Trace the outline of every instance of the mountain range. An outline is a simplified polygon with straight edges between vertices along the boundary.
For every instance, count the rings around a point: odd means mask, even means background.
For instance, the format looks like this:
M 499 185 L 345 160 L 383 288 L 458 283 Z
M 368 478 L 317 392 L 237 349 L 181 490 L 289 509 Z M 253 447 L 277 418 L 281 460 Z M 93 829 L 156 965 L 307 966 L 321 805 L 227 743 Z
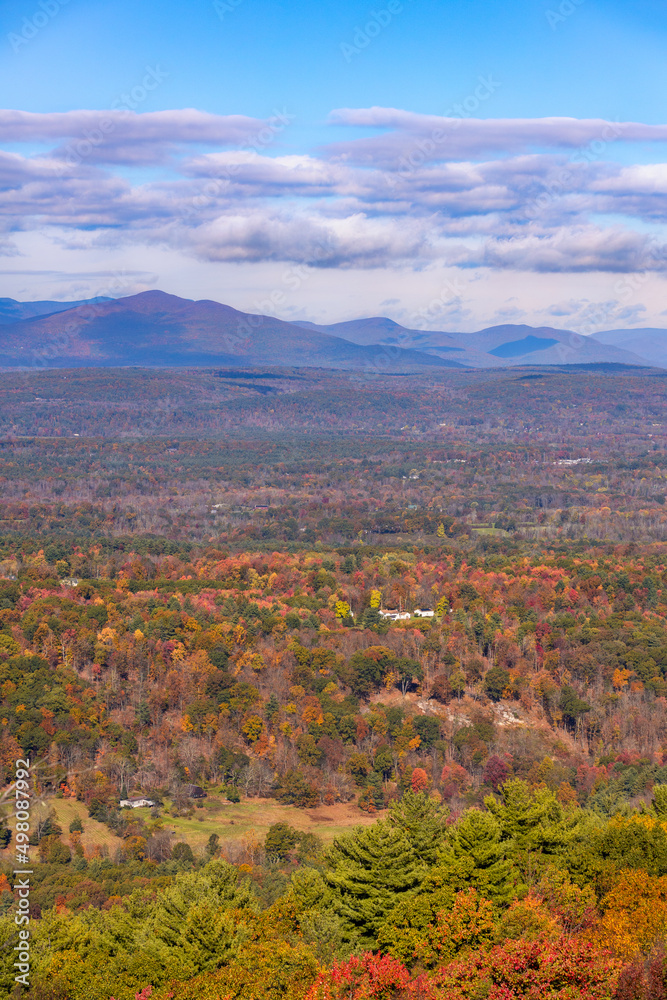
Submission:
M 420 331 L 405 328 L 382 316 L 369 319 L 355 320 L 328 326 L 318 326 L 314 324 L 299 324 L 314 331 L 326 332 L 362 344 L 378 344 L 412 349 L 457 362 L 467 367 L 504 367 L 518 365 L 547 365 L 613 363 L 645 366 L 648 360 L 624 345 L 603 344 L 595 338 L 582 336 L 572 331 L 545 327 L 535 328 L 524 325 L 503 325 L 490 327 L 473 333 Z
M 658 328 L 637 328 L 633 329 L 620 329 L 607 331 L 594 335 L 601 344 L 609 345 L 633 352 L 657 366 L 667 368 L 667 330 Z
M 92 299 L 66 302 L 58 301 L 33 301 L 23 302 L 10 298 L 0 298 L 0 324 L 13 323 L 21 320 L 58 312 L 62 312 L 82 305 L 111 301 L 110 297 L 97 297 Z
M 117 299 L 100 298 L 81 302 L 24 302 L 0 298 L 0 368 L 28 367 L 135 366 L 168 367 L 282 365 L 378 371 L 402 371 L 420 368 L 486 368 L 530 365 L 607 364 L 667 367 L 667 329 L 612 330 L 586 337 L 569 330 L 510 324 L 490 327 L 473 333 L 424 331 L 407 328 L 383 316 L 325 325 L 303 322 L 287 322 L 271 317 L 245 313 L 211 300 L 189 300 L 155 290 Z

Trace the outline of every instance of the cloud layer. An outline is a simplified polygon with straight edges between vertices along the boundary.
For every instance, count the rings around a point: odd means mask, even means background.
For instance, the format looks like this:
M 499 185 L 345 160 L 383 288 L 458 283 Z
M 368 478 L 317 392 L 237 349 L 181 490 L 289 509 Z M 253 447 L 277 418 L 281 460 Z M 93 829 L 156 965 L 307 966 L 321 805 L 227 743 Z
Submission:
M 339 109 L 330 113 L 333 124 L 390 130 L 387 134 L 333 145 L 329 148 L 339 155 L 361 161 L 397 163 L 409 153 L 411 145 L 421 150 L 426 159 L 463 158 L 496 152 L 520 152 L 537 148 L 576 150 L 591 144 L 606 144 L 621 139 L 626 142 L 667 142 L 667 125 L 649 125 L 631 122 L 611 122 L 600 119 L 579 119 L 560 117 L 533 119 L 482 119 L 470 117 L 465 107 L 467 97 L 454 116 L 427 116 L 391 108 Z M 488 79 L 486 97 L 471 96 L 476 108 L 492 91 L 493 81 Z
M 319 151 L 283 154 L 293 117 L 278 109 L 268 120 L 208 114 L 191 109 L 144 113 L 119 108 L 105 112 L 87 111 L 47 114 L 0 111 L 0 136 L 13 148 L 0 154 L 0 252 L 13 254 L 12 232 L 51 232 L 63 247 L 132 245 L 176 248 L 197 260 L 236 262 L 287 261 L 319 268 L 425 268 L 438 263 L 459 268 L 565 273 L 666 271 L 665 229 L 667 162 L 618 164 L 613 155 L 620 144 L 654 144 L 656 160 L 663 155 L 667 126 L 561 118 L 504 120 L 468 118 L 466 109 L 441 118 L 388 108 L 344 109 L 332 112 L 332 133 L 338 124 L 360 129 L 359 138 L 331 143 Z

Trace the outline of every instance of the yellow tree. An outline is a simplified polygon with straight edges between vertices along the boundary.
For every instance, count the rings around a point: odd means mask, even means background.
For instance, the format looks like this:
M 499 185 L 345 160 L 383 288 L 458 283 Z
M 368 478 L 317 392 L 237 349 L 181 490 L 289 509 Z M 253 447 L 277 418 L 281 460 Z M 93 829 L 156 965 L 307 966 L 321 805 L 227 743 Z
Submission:
M 602 901 L 603 915 L 598 932 L 599 944 L 613 951 L 620 959 L 629 960 L 641 953 L 647 953 L 657 941 L 663 941 L 667 932 L 667 877 L 654 877 L 641 870 L 624 870 L 620 875 L 618 882 Z

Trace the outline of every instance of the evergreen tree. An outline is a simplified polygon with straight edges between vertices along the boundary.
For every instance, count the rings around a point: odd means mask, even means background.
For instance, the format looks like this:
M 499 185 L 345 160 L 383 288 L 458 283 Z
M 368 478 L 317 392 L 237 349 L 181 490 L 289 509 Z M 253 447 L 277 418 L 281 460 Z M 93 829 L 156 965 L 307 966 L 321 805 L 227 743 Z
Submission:
M 517 893 L 519 875 L 506 856 L 505 846 L 501 842 L 501 829 L 497 820 L 491 815 L 475 808 L 465 813 L 457 825 L 449 843 L 442 852 L 437 870 L 432 873 L 432 878 L 456 891 L 474 887 L 482 895 L 499 905 L 509 902 Z
M 206 847 L 206 852 L 207 856 L 211 858 L 215 857 L 218 853 L 219 849 L 219 844 L 220 838 L 218 834 L 212 833 L 209 837 Z
M 299 839 L 299 832 L 285 822 L 280 822 L 272 825 L 267 833 L 265 840 L 265 852 L 270 861 L 284 861 L 295 848 Z
M 179 842 L 174 845 L 172 852 L 172 859 L 187 864 L 194 864 L 194 856 L 190 845 L 185 842 Z
M 151 716 L 149 706 L 146 701 L 141 701 L 135 711 L 135 722 L 142 727 L 150 725 L 151 721 Z
M 485 805 L 500 825 L 503 841 L 511 841 L 511 852 L 515 855 L 536 852 L 550 856 L 561 853 L 573 837 L 579 818 L 578 812 L 567 815 L 551 790 L 543 788 L 532 793 L 525 780 L 513 779 L 502 785 L 500 801 L 493 796 L 485 798 Z
M 182 872 L 160 895 L 150 921 L 146 926 L 149 937 L 166 947 L 168 956 L 165 968 L 169 976 L 187 977 L 217 967 L 231 960 L 247 937 L 245 928 L 230 911 L 253 907 L 254 897 L 247 881 L 240 881 L 237 869 L 221 859 L 212 859 L 198 872 Z
M 572 729 L 576 729 L 576 724 L 581 715 L 591 711 L 591 706 L 587 703 L 578 697 L 575 691 L 568 685 L 564 685 L 561 690 L 561 694 L 559 705 L 563 718 L 567 726 Z
M 653 797 L 652 808 L 655 815 L 662 821 L 667 820 L 667 785 L 663 784 L 656 784 L 653 788 Z
M 291 875 L 291 883 L 290 896 L 299 911 L 330 909 L 332 904 L 332 892 L 325 882 L 321 873 L 314 868 L 303 867 L 298 869 Z
M 500 666 L 497 666 L 488 671 L 484 679 L 484 688 L 489 697 L 494 701 L 499 701 L 503 696 L 503 694 L 510 682 L 510 676 L 508 671 Z
M 385 821 L 380 821 L 369 827 L 358 827 L 351 833 L 336 840 L 327 857 L 327 869 L 324 874 L 325 880 L 333 893 L 334 908 L 342 919 L 349 934 L 359 937 L 361 944 L 373 947 L 378 930 L 391 910 L 406 896 L 415 892 L 424 875 L 424 867 L 419 861 L 404 830 Z
M 236 908 L 255 908 L 256 900 L 252 890 L 250 881 L 246 878 L 241 877 L 237 867 L 220 858 L 215 858 L 208 862 L 196 875 L 206 888 L 204 889 L 215 893 L 215 901 L 217 906 Z M 176 878 L 188 878 L 187 874 Z
M 446 820 L 449 811 L 423 792 L 415 792 L 409 788 L 398 803 L 393 803 L 390 809 L 389 822 L 392 826 L 405 832 L 417 857 L 429 867 L 436 863 L 438 852 L 445 840 Z
M 273 723 L 278 715 L 280 710 L 280 705 L 275 693 L 272 693 L 265 707 L 265 717 L 269 722 Z
M 238 925 L 231 914 L 213 907 L 209 901 L 202 900 L 188 908 L 179 939 L 174 944 L 180 961 L 192 967 L 194 974 L 216 968 L 229 962 L 238 955 L 240 947 L 249 935 L 246 929 Z
M 377 608 L 373 607 L 368 607 L 361 618 L 361 624 L 364 628 L 369 629 L 379 634 L 386 634 L 389 629 L 389 624 L 386 619 L 382 616 Z

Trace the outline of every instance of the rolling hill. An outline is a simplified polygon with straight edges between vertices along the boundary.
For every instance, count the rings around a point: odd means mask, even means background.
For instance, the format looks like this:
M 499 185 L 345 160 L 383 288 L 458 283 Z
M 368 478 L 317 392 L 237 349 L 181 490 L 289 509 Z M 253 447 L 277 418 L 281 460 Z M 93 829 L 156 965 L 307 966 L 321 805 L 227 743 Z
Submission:
M 77 306 L 68 310 L 0 325 L 0 365 L 7 367 L 139 366 L 282 365 L 381 371 L 388 369 L 410 370 L 419 367 L 462 367 L 459 363 L 410 349 L 390 349 L 385 346 L 362 346 L 317 330 L 310 330 L 270 317 L 247 314 L 210 300 L 192 301 L 158 291 L 148 291 L 125 298 Z
M 667 329 L 655 328 L 636 328 L 634 329 L 621 329 L 606 331 L 592 335 L 598 342 L 633 352 L 653 364 L 662 367 L 667 367 Z
M 599 339 L 583 336 L 571 331 L 545 327 L 535 328 L 525 325 L 499 325 L 471 333 L 424 331 L 406 328 L 384 317 L 374 317 L 331 325 L 299 324 L 309 329 L 332 334 L 360 344 L 377 343 L 423 351 L 456 361 L 470 367 L 497 367 L 533 365 L 589 364 L 610 363 L 645 366 L 648 360 L 635 351 L 613 344 L 602 344 Z
M 407 371 L 423 368 L 497 368 L 510 366 L 611 364 L 667 367 L 667 330 L 610 331 L 590 338 L 568 330 L 507 324 L 468 333 L 408 329 L 386 317 L 372 317 L 324 326 L 305 322 L 288 322 L 272 317 L 245 313 L 212 300 L 188 300 L 156 290 L 118 299 L 101 299 L 80 303 L 34 302 L 25 304 L 12 299 L 0 300 L 0 367 L 104 367 L 115 366 L 178 367 L 279 365 L 367 371 Z

